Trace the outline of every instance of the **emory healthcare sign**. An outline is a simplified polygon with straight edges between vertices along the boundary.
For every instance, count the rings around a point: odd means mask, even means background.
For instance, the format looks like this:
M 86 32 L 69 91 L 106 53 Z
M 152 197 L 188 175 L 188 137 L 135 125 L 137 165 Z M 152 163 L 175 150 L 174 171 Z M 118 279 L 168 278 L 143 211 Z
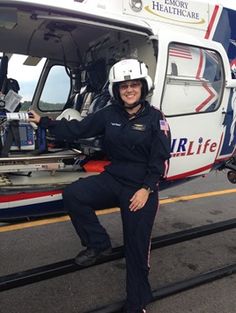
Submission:
M 133 15 L 152 20 L 172 23 L 180 25 L 188 24 L 188 28 L 189 27 L 199 28 L 203 30 L 207 29 L 209 15 L 208 4 L 206 3 L 198 2 L 187 0 L 185 1 L 179 0 L 129 0 L 129 1 L 125 0 L 123 2 L 123 13 Z

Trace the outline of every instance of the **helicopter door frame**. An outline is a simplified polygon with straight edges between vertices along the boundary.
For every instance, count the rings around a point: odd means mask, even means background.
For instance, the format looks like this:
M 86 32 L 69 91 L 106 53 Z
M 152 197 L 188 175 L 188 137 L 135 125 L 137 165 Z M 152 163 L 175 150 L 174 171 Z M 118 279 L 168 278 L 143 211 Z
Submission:
M 157 36 L 152 36 L 151 40 L 158 40 L 158 58 L 155 79 L 155 90 L 151 101 L 154 106 L 158 106 L 166 116 L 170 126 L 172 135 L 172 157 L 170 161 L 170 167 L 168 175 L 168 179 L 174 180 L 208 173 L 214 166 L 223 143 L 224 139 L 224 128 L 223 121 L 230 95 L 230 88 L 234 87 L 235 83 L 231 78 L 231 73 L 229 61 L 226 53 L 223 47 L 220 43 L 186 35 L 182 33 L 160 30 Z M 219 63 L 221 63 L 221 91 L 214 96 L 213 87 L 208 85 L 200 75 L 196 74 L 195 81 L 202 89 L 205 88 L 205 101 L 211 97 L 218 99 L 217 108 L 210 110 L 201 110 L 194 112 L 188 111 L 178 113 L 176 107 L 171 114 L 170 108 L 167 112 L 165 103 L 170 102 L 169 107 L 181 98 L 181 94 L 186 93 L 187 85 L 191 86 L 191 82 L 183 83 L 183 79 L 179 78 L 177 72 L 174 81 L 175 88 L 171 90 L 167 88 L 168 73 L 170 56 L 169 49 L 173 44 L 180 45 L 187 47 L 193 47 L 201 51 L 206 51 L 219 56 Z M 195 62 L 196 73 L 201 69 L 202 73 L 206 68 L 206 64 L 201 63 L 204 59 L 199 57 L 199 60 Z M 189 91 L 189 103 L 194 98 Z M 174 72 L 179 70 L 173 68 Z

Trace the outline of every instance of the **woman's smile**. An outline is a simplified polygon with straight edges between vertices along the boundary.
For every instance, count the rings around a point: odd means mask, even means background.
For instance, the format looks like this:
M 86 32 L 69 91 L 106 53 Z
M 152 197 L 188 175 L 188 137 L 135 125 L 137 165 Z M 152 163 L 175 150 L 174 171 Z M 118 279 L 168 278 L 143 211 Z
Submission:
M 140 100 L 141 96 L 142 83 L 138 80 L 131 80 L 120 84 L 119 86 L 120 96 L 122 100 L 125 104 L 127 106 L 132 105 Z

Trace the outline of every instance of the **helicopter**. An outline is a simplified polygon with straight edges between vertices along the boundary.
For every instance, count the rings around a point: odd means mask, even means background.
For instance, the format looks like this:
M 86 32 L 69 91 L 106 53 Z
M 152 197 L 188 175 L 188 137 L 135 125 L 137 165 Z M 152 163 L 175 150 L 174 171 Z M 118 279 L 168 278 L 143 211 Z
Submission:
M 27 111 L 32 109 L 42 116 L 47 116 L 53 119 L 64 117 L 81 119 L 111 103 L 107 79 L 110 67 L 117 61 L 123 58 L 136 58 L 146 63 L 155 86 L 148 97 L 151 105 L 161 110 L 165 115 L 172 133 L 170 166 L 167 176 L 160 184 L 160 189 L 207 174 L 212 171 L 226 169 L 228 178 L 232 183 L 236 183 L 236 136 L 235 132 L 236 118 L 236 37 L 234 25 L 236 11 L 216 4 L 186 0 L 161 0 L 157 1 L 145 0 L 70 0 L 61 2 L 53 0 L 3 0 L 0 4 L 0 140 L 0 221 L 7 221 L 66 213 L 62 199 L 62 193 L 65 186 L 78 179 L 101 172 L 108 161 L 102 150 L 101 143 L 102 138 L 89 138 L 72 142 L 57 141 L 44 130 L 33 123 L 27 122 Z M 31 73 L 25 83 L 9 77 L 8 72 L 11 62 L 16 54 L 23 58 L 22 64 L 33 72 L 41 65 L 40 72 L 29 100 L 24 97 L 24 91 L 29 89 Z M 11 76 L 23 75 L 16 64 Z

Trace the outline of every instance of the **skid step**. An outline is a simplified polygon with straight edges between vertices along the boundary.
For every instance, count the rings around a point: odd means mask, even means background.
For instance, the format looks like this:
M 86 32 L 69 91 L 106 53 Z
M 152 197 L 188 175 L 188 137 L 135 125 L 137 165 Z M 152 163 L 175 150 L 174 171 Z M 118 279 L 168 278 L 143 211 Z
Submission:
M 63 159 L 77 157 L 80 155 L 80 151 L 65 150 L 65 151 L 52 152 L 46 153 L 39 155 L 18 154 L 16 155 L 13 154 L 8 157 L 5 157 L 1 158 L 0 156 L 0 164 L 4 162 L 8 162 L 6 163 L 13 161 L 17 162 L 18 161 L 28 161 L 41 160 L 45 160 L 50 159 L 48 160 L 59 159 Z
M 15 172 L 36 171 L 52 171 L 64 169 L 65 165 L 64 160 L 73 159 L 77 159 L 79 155 L 79 152 L 69 151 L 61 151 L 59 152 L 53 152 L 41 155 L 11 155 L 8 157 L 0 158 L 0 172 L 3 173 Z

